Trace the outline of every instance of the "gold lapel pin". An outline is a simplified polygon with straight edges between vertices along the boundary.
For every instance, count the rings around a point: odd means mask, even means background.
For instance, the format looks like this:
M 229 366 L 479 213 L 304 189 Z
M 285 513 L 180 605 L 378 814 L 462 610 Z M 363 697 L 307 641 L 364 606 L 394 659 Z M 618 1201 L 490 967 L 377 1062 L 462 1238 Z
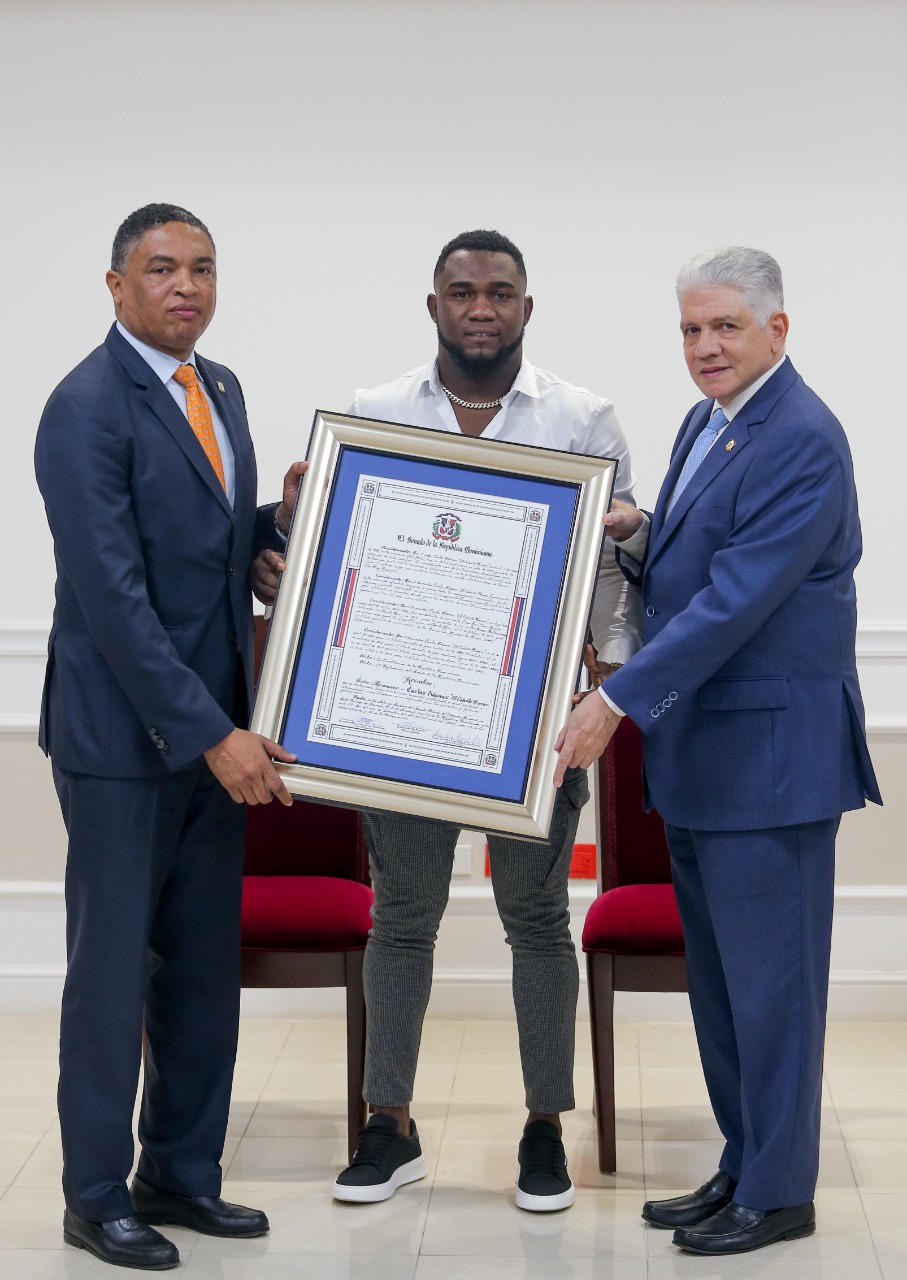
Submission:
M 736 441 L 732 438 L 725 446 L 727 452 L 731 452 L 736 445 Z
M 221 381 L 217 381 L 216 384 L 220 392 L 225 393 L 226 391 L 225 385 Z

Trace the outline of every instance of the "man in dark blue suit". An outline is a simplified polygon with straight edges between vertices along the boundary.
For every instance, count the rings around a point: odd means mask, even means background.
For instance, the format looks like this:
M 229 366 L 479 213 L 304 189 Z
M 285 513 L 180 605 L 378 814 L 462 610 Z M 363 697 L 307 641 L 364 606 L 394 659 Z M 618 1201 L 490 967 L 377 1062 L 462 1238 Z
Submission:
M 841 813 L 881 799 L 867 751 L 855 659 L 856 603 L 853 574 L 862 552 L 850 450 L 839 422 L 797 374 L 784 352 L 788 325 L 778 264 L 762 251 L 733 247 L 690 260 L 677 279 L 685 357 L 693 379 L 709 399 L 692 408 L 681 428 L 652 520 L 622 503 L 605 519 L 627 576 L 641 582 L 646 616 L 643 649 L 576 708 L 559 738 L 558 782 L 568 765 L 587 766 L 599 755 L 625 713 L 643 730 L 646 799 L 665 819 L 686 946 L 690 997 L 706 1082 L 725 1146 L 718 1173 L 691 1195 L 644 1205 L 643 1217 L 654 1226 L 674 1228 L 674 1243 L 693 1253 L 729 1255 L 814 1231 L 813 1196 L 817 1178 L 821 1079 L 833 903 L 835 839 Z
M 54 390 L 42 418 L 36 443 L 36 470 L 55 544 L 57 584 L 39 741 L 51 758 L 69 841 L 66 880 L 68 968 L 62 1004 L 59 1103 L 64 1160 L 65 1240 L 109 1262 L 158 1270 L 179 1264 L 177 1248 L 148 1224 L 172 1222 L 214 1235 L 255 1236 L 268 1231 L 266 1215 L 220 1200 L 222 1154 L 235 1058 L 239 1008 L 239 916 L 246 803 L 292 802 L 269 758 L 292 759 L 280 746 L 245 731 L 252 670 L 250 559 L 263 546 L 280 547 L 303 466 L 296 464 L 287 475 L 282 504 L 256 510 L 256 467 L 241 390 L 231 371 L 195 355 L 195 344 L 213 317 L 216 295 L 215 249 L 206 227 L 184 208 L 151 204 L 129 216 L 117 232 L 107 279 L 117 318 L 106 339 Z M 145 1030 L 145 1079 L 139 1126 L 141 1155 L 130 1195 L 125 1183 L 133 1160 L 132 1118 Z

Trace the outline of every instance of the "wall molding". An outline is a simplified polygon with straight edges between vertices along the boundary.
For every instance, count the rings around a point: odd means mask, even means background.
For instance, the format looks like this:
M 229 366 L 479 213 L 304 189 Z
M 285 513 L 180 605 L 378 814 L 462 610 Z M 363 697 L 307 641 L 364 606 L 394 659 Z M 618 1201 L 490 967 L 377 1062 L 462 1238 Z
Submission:
M 866 706 L 868 738 L 886 740 L 907 738 L 907 622 L 866 623 L 857 629 L 856 650 Z M 34 741 L 37 735 L 38 717 L 49 629 L 49 622 L 24 620 L 0 622 L 0 742 Z
M 858 626 L 856 641 L 856 651 L 858 659 L 907 661 L 907 621 L 866 623 Z M 20 658 L 32 659 L 39 658 L 43 660 L 46 656 L 50 621 L 0 621 L 0 662 Z
M 829 1001 L 829 1018 L 850 1021 L 907 1020 L 907 885 L 839 885 L 835 892 L 836 913 Z M 430 1017 L 512 1018 L 509 953 L 504 943 L 490 885 L 453 885 L 438 943 Z M 65 970 L 64 887 L 61 881 L 0 881 L 0 1012 L 54 1012 L 58 1008 Z M 306 1017 L 343 1016 L 343 992 L 329 989 L 318 991 L 244 991 L 243 1008 L 247 1016 Z M 626 1021 L 686 1021 L 689 1017 L 688 1000 L 680 993 L 618 993 L 615 1016 Z M 570 885 L 572 925 L 577 945 L 587 908 L 595 897 L 595 887 L 587 881 Z M 588 1018 L 587 997 L 581 991 L 578 1018 Z M 581 984 L 585 987 L 585 965 L 580 961 Z M 469 956 L 474 963 L 464 966 L 462 957 Z

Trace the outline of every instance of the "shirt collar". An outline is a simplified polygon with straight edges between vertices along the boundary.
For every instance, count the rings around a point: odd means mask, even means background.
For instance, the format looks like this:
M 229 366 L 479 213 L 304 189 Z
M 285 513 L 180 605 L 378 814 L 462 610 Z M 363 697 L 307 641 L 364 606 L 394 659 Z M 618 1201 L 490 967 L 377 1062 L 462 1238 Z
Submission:
M 189 364 L 195 366 L 195 354 L 194 350 L 184 362 L 156 349 L 138 339 L 123 326 L 120 321 L 116 319 L 116 328 L 126 341 L 137 351 L 163 383 L 167 383 L 182 363 Z
M 729 423 L 742 410 L 745 405 L 768 380 L 779 370 L 786 359 L 786 355 L 782 355 L 781 359 L 777 362 L 765 373 L 722 407 L 726 417 Z M 713 402 L 713 412 L 717 402 Z
M 536 399 L 540 398 L 540 394 L 535 370 L 529 361 L 524 356 L 519 370 L 509 391 L 502 397 L 502 401 L 508 401 L 519 392 Z M 422 380 L 422 385 L 428 387 L 432 393 L 444 396 L 440 381 L 437 356 L 426 368 L 425 374 Z

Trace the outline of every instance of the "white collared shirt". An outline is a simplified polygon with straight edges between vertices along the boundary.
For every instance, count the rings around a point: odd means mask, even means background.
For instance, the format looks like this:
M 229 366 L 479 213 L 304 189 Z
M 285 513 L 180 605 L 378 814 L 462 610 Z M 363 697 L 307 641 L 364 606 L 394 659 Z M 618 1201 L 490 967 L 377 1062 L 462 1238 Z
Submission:
M 182 363 L 191 364 L 198 374 L 194 350 L 184 362 L 144 343 L 133 335 L 117 319 L 116 327 L 125 340 L 137 351 L 168 390 L 188 422 L 188 417 L 185 388 L 175 380 L 173 375 Z M 224 474 L 226 495 L 232 508 L 235 498 L 235 459 L 229 436 L 212 399 L 207 393 L 203 379 L 199 375 L 199 383 L 208 402 L 215 434 L 220 452 Z
M 627 443 L 611 402 L 561 380 L 546 371 L 535 368 L 524 358 L 513 384 L 481 436 L 486 438 L 582 454 L 616 459 L 615 497 L 631 503 L 634 483 Z M 462 434 L 450 401 L 441 387 L 436 360 L 376 388 L 356 390 L 350 411 L 351 415 Z M 638 589 L 629 585 L 615 562 L 613 544 L 609 537 L 604 544 L 592 617 L 592 630 L 600 662 L 624 663 L 641 647 L 641 597 Z

